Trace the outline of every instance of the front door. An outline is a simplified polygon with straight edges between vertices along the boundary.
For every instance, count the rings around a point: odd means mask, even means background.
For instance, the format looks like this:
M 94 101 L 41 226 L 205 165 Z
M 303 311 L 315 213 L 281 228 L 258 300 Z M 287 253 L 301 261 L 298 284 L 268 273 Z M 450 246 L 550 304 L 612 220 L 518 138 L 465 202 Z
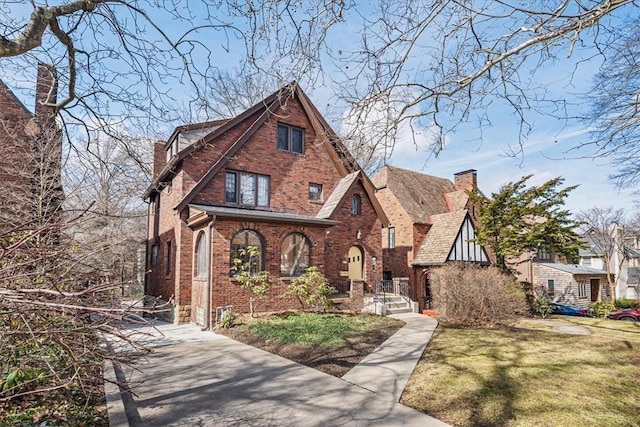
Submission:
M 600 291 L 600 279 L 595 278 L 597 279 L 590 279 L 591 297 L 591 301 L 593 302 L 598 300 L 598 298 Z
M 363 256 L 362 252 L 360 248 L 352 245 L 348 252 L 348 267 L 349 279 L 356 280 L 362 280 L 363 276 Z

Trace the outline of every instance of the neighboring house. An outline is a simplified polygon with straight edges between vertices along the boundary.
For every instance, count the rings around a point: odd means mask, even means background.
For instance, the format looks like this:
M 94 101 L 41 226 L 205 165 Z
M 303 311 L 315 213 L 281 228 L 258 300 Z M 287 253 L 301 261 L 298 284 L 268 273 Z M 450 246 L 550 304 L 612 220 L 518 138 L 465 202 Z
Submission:
M 550 301 L 569 304 L 582 308 L 588 308 L 590 303 L 597 300 L 599 291 L 602 299 L 607 299 L 608 293 L 606 273 L 596 269 L 574 264 L 550 263 L 533 262 L 534 290 L 538 296 L 544 296 Z
M 611 267 L 611 272 L 615 278 L 616 290 L 616 298 L 621 298 L 640 299 L 640 248 L 639 244 L 640 240 L 640 236 L 624 236 L 622 226 L 616 224 L 612 231 L 613 236 L 612 245 L 612 251 L 610 263 Z M 588 248 L 580 250 L 580 265 L 601 270 L 606 271 L 606 267 L 604 259 L 604 251 L 601 245 L 588 232 L 583 236 Z
M 261 310 L 278 310 L 300 306 L 296 299 L 281 297 L 289 283 L 309 266 L 318 266 L 333 286 L 350 282 L 352 294 L 361 294 L 382 277 L 377 261 L 382 259 L 381 230 L 388 223 L 374 193 L 374 187 L 342 143 L 297 84 L 292 83 L 232 119 L 178 127 L 165 144 L 159 143 L 155 146 L 153 182 L 143 196 L 149 200 L 146 294 L 173 301 L 173 320 L 210 326 L 217 309 L 230 305 L 240 312 L 249 312 L 249 293 L 241 288 L 230 268 L 234 259 L 242 258 L 242 249 L 252 245 L 260 250 L 256 270 L 267 271 L 272 287 L 268 297 L 259 303 Z
M 538 297 L 542 297 L 554 302 L 565 303 L 587 309 L 591 302 L 598 300 L 598 292 L 603 300 L 608 297 L 608 292 L 606 272 L 598 269 L 576 264 L 567 264 L 565 259 L 562 255 L 556 254 L 553 250 L 539 249 L 538 251 L 523 255 L 518 262 L 513 262 L 519 281 L 531 283 L 533 294 Z
M 428 307 L 431 300 L 431 292 L 429 278 L 429 269 L 451 262 L 459 261 L 490 265 L 490 259 L 486 250 L 474 242 L 475 234 L 476 209 L 469 199 L 467 192 L 477 188 L 477 174 L 475 170 L 456 173 L 453 181 L 390 166 L 386 166 L 372 179 L 376 187 L 376 195 L 389 220 L 389 227 L 382 230 L 384 279 L 407 278 L 409 283 L 408 297 L 419 304 L 420 308 Z
M 34 115 L 22 104 L 5 83 L 0 80 L 0 148 L 2 152 L 0 159 L 0 180 L 3 184 L 3 190 L 0 194 L 0 227 L 4 230 L 18 228 L 27 228 L 34 229 L 56 222 L 64 199 L 62 188 L 60 171 L 61 165 L 61 132 L 55 122 L 56 110 L 47 104 L 56 104 L 57 84 L 55 69 L 49 65 L 39 64 L 37 77 Z

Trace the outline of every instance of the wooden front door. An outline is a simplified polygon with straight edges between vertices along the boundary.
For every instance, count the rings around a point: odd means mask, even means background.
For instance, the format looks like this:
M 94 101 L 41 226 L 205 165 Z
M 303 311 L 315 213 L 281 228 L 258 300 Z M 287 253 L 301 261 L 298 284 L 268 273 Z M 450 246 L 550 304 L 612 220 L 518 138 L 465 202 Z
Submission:
M 591 297 L 591 301 L 593 302 L 598 300 L 598 298 L 600 291 L 600 279 L 595 278 L 597 279 L 590 279 Z
M 348 250 L 348 265 L 349 279 L 356 280 L 362 280 L 363 276 L 363 256 L 362 251 L 359 247 L 353 246 Z

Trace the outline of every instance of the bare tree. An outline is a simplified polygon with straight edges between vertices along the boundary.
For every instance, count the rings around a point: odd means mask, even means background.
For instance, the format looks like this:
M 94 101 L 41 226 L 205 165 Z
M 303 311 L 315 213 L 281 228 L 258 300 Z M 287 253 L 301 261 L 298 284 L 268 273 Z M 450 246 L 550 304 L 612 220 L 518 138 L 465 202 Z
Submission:
M 564 120 L 577 113 L 565 99 L 564 93 L 554 93 L 549 86 L 552 82 L 536 72 L 574 55 L 568 62 L 575 66 L 574 73 L 567 76 L 567 86 L 572 84 L 572 78 L 579 79 L 580 63 L 588 64 L 592 68 L 597 55 L 606 56 L 623 15 L 638 16 L 637 4 L 629 0 L 583 1 L 564 0 L 549 2 L 458 1 L 402 2 L 388 0 L 376 3 L 376 7 L 356 9 L 362 22 L 359 45 L 351 49 L 347 43 L 333 50 L 333 57 L 341 61 L 342 78 L 337 79 L 344 99 L 352 107 L 350 121 L 357 123 L 376 122 L 385 126 L 372 134 L 372 143 L 388 154 L 395 143 L 395 136 L 404 123 L 415 129 L 434 129 L 427 143 L 436 155 L 443 149 L 446 135 L 464 122 L 474 123 L 480 130 L 491 123 L 490 107 L 498 103 L 511 108 L 516 121 L 520 123 L 519 143 L 504 149 L 517 156 L 524 151 L 523 141 L 532 128 L 528 113 L 542 111 Z M 563 77 L 553 73 L 554 80 Z M 414 143 L 425 144 L 414 137 Z M 584 48 L 596 48 L 588 53 Z
M 620 187 L 634 187 L 640 182 L 640 125 L 640 95 L 638 91 L 640 87 L 640 33 L 638 27 L 640 20 L 635 18 L 617 30 L 618 34 L 614 42 L 608 47 L 606 60 L 593 80 L 592 88 L 586 99 L 592 107 L 585 118 L 592 130 L 590 143 L 596 145 L 599 152 L 605 155 L 612 155 L 618 171 L 610 176 L 611 180 Z
M 149 0 L 65 0 L 54 6 L 46 2 L 17 1 L 5 4 L 0 10 L 0 61 L 4 75 L 17 82 L 23 78 L 30 82 L 30 66 L 40 61 L 53 64 L 59 70 L 61 99 L 55 104 L 65 129 L 76 128 L 88 135 L 95 129 L 118 137 L 117 129 L 128 128 L 163 133 L 168 130 L 157 124 L 167 124 L 176 118 L 176 105 L 187 99 L 204 101 L 206 79 L 219 72 L 221 63 L 232 62 L 253 75 L 257 73 L 273 76 L 279 80 L 312 79 L 318 69 L 317 60 L 324 44 L 327 29 L 340 20 L 344 5 L 342 1 L 298 0 L 287 2 L 273 2 L 254 0 L 245 2 L 225 1 L 214 4 L 206 1 L 188 2 L 156 2 Z
M 623 226 L 624 222 L 624 210 L 611 207 L 595 207 L 582 211 L 577 216 L 578 220 L 584 223 L 585 235 L 595 252 L 600 255 L 604 264 L 607 277 L 608 287 L 611 303 L 615 305 L 616 299 L 616 286 L 619 279 L 617 274 L 627 259 L 627 252 L 624 247 L 626 228 Z M 597 298 L 600 300 L 600 293 Z

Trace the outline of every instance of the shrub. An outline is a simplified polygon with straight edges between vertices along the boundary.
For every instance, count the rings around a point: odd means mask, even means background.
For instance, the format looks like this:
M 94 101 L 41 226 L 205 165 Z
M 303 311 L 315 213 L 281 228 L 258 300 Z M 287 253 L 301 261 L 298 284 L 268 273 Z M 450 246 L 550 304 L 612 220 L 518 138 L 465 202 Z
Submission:
M 304 310 L 305 304 L 317 307 L 315 308 L 325 310 L 332 305 L 332 301 L 328 297 L 338 291 L 334 287 L 330 286 L 327 280 L 317 267 L 309 267 L 303 275 L 292 280 L 283 296 L 288 297 L 295 296 Z
M 230 310 L 225 310 L 227 311 L 224 311 L 220 322 L 223 328 L 228 329 L 234 326 L 236 320 L 236 316 L 234 312 Z
M 536 298 L 534 308 L 535 312 L 539 314 L 543 319 L 548 317 L 551 312 L 551 307 L 548 300 L 544 298 Z
M 637 300 L 625 298 L 621 298 L 616 301 L 616 307 L 621 309 L 626 308 L 640 308 L 640 300 Z
M 439 315 L 439 320 L 445 324 L 463 326 L 492 326 L 511 323 L 519 316 L 526 312 L 525 294 L 512 278 L 501 273 L 494 267 L 485 268 L 470 264 L 455 263 L 432 270 L 430 274 L 434 306 Z
M 608 316 L 615 308 L 610 302 L 602 300 L 603 301 L 596 301 L 590 304 L 589 308 L 591 312 L 595 317 L 600 318 L 604 318 Z

